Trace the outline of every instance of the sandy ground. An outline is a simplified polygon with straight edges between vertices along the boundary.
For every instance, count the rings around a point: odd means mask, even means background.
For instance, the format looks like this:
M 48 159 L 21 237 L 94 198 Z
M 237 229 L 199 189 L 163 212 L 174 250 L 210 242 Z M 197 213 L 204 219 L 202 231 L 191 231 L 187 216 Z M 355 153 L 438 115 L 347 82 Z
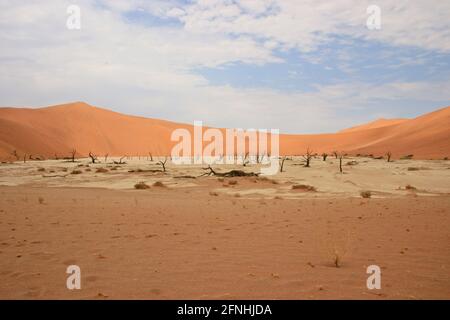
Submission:
M 0 165 L 0 298 L 13 299 L 23 298 L 106 299 L 127 298 L 150 299 L 254 299 L 322 299 L 341 298 L 364 299 L 450 299 L 450 161 L 401 160 L 390 163 L 366 158 L 344 159 L 344 175 L 339 173 L 337 160 L 330 158 L 325 162 L 314 159 L 311 168 L 304 168 L 298 158 L 285 163 L 286 172 L 268 178 L 240 177 L 231 178 L 197 177 L 204 172 L 201 167 L 182 167 L 169 164 L 166 173 L 149 171 L 161 168 L 145 159 L 128 160 L 126 165 L 99 164 L 91 165 L 84 159 L 77 163 L 58 161 L 31 162 Z M 80 265 L 82 276 L 82 289 L 71 291 L 66 288 L 66 267 L 73 264 Z M 377 264 L 382 269 L 382 290 L 368 290 L 366 286 L 366 267 Z M 142 180 L 151 187 L 145 190 L 135 190 L 133 185 Z M 223 172 L 232 168 L 259 171 L 255 166 L 218 168 Z M 292 188 L 299 184 L 314 186 L 316 191 Z M 371 199 L 362 199 L 360 191 L 371 191 Z M 163 187 L 152 186 L 155 181 L 163 182 Z M 99 167 L 108 168 L 107 172 L 96 172 Z M 179 178 L 189 174 L 198 178 Z M 339 267 L 335 266 L 335 257 L 339 257 Z M 80 170 L 80 174 L 70 174 L 74 170 Z

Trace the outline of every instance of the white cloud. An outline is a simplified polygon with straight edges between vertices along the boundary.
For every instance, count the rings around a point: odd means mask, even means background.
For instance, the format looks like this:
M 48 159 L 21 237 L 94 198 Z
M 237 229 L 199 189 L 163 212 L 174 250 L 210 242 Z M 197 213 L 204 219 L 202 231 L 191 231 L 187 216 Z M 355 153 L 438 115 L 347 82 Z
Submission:
M 365 4 L 358 1 L 236 1 L 200 1 L 196 4 L 182 7 L 175 1 L 75 1 L 82 9 L 82 28 L 79 32 L 66 30 L 66 8 L 73 1 L 53 1 L 49 0 L 21 3 L 5 0 L 0 3 L 0 44 L 0 104 L 37 106 L 77 100 L 112 108 L 118 111 L 181 121 L 202 120 L 210 125 L 236 127 L 279 128 L 285 132 L 312 132 L 336 130 L 353 123 L 354 118 L 339 116 L 341 110 L 367 105 L 373 99 L 425 99 L 438 102 L 446 99 L 450 88 L 449 83 L 412 83 L 402 82 L 373 86 L 352 82 L 342 84 L 317 87 L 316 92 L 286 92 L 263 88 L 246 89 L 212 85 L 204 78 L 192 70 L 197 67 L 217 67 L 237 62 L 262 65 L 270 62 L 277 63 L 281 61 L 274 53 L 274 49 L 293 48 L 310 52 L 336 32 L 357 37 L 374 38 L 396 44 L 420 45 L 428 49 L 449 50 L 447 19 L 433 20 L 441 17 L 448 5 L 442 2 L 427 1 L 428 5 L 399 2 L 394 6 L 382 1 L 383 19 L 382 32 L 368 33 L 365 29 Z M 121 13 L 135 10 L 147 12 L 165 19 L 180 19 L 184 28 L 169 26 L 149 27 L 144 25 L 127 23 Z M 397 11 L 402 18 L 412 12 L 416 13 L 415 35 L 408 20 L 396 21 L 391 15 Z

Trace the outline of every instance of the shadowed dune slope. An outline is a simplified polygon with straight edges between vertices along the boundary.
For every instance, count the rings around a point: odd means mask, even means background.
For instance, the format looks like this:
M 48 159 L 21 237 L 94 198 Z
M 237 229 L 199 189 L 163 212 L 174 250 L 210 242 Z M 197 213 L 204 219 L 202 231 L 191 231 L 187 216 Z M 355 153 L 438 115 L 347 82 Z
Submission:
M 55 154 L 59 157 L 68 156 L 72 149 L 77 149 L 77 156 L 85 156 L 91 151 L 99 155 L 108 154 L 112 156 L 133 155 L 169 155 L 174 143 L 169 140 L 174 129 L 183 128 L 192 132 L 192 126 L 168 121 L 125 115 L 89 105 L 81 102 L 67 104 L 37 109 L 21 108 L 0 108 L 0 158 L 13 160 L 12 152 L 16 150 L 19 156 L 28 155 L 49 157 L 53 158 Z M 317 153 L 337 151 L 352 154 L 367 154 L 382 155 L 389 151 L 396 157 L 414 153 L 414 158 L 435 159 L 450 156 L 450 106 L 413 119 L 378 120 L 365 125 L 355 127 L 331 134 L 299 135 L 280 135 L 280 154 L 295 155 L 304 154 L 308 147 Z

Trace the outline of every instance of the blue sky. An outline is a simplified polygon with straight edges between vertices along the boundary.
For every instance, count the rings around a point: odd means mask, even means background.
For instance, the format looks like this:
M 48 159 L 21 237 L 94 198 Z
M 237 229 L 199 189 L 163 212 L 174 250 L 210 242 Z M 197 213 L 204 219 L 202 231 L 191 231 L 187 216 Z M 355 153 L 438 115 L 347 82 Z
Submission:
M 198 119 L 211 126 L 276 129 L 291 133 L 308 133 L 331 132 L 381 117 L 413 117 L 450 104 L 450 47 L 449 2 L 432 0 L 426 2 L 381 0 L 377 2 L 381 15 L 381 30 L 369 30 L 366 25 L 369 14 L 365 11 L 372 2 L 363 0 L 328 1 L 322 0 L 250 0 L 148 1 L 92 0 L 60 1 L 44 0 L 39 2 L 21 1 L 3 1 L 0 5 L 0 39 L 3 49 L 0 53 L 0 105 L 36 107 L 73 101 L 82 101 L 125 113 L 191 123 Z M 70 30 L 66 28 L 67 7 L 74 3 L 80 8 L 81 30 Z

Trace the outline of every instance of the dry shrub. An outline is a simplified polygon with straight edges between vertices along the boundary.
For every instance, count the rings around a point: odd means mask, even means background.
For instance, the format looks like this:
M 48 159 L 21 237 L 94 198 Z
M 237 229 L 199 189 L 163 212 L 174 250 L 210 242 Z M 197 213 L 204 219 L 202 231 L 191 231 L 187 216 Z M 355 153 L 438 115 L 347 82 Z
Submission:
M 39 167 L 38 172 L 45 172 L 45 168 L 40 168 Z
M 360 194 L 362 198 L 371 198 L 372 195 L 370 191 L 361 191 Z
M 278 182 L 276 180 L 270 179 L 267 177 L 257 177 L 257 180 L 267 182 L 269 182 L 273 184 L 278 184 Z
M 214 196 L 218 196 L 218 193 L 216 192 L 211 191 L 210 193 L 209 191 L 209 195 Z
M 408 184 L 408 185 L 405 186 L 405 189 L 408 190 L 417 190 L 417 188 Z
M 74 170 L 70 173 L 72 174 L 76 175 L 74 174 L 80 174 L 83 172 L 80 170 Z
M 239 198 L 240 196 L 241 198 L 241 194 L 239 193 L 235 193 L 234 196 L 235 197 Z
M 167 187 L 162 183 L 164 182 L 159 181 L 155 181 L 157 182 L 153 183 L 153 186 L 156 187 Z
M 136 184 L 135 183 L 134 188 L 139 190 L 148 189 L 151 187 L 149 186 L 144 182 L 140 182 Z
M 292 188 L 294 190 L 299 190 L 311 192 L 315 192 L 318 190 L 313 186 L 301 184 L 298 185 L 293 185 Z
M 403 160 L 407 160 L 412 159 L 414 155 L 410 154 L 411 155 L 406 155 L 401 157 L 400 159 Z
M 105 168 L 98 168 L 96 171 L 96 173 L 105 173 L 109 171 Z
M 239 183 L 235 180 L 231 180 L 227 183 L 230 185 L 236 185 Z
M 39 197 L 38 200 L 39 204 L 44 204 L 44 198 L 43 197 Z
M 91 172 L 91 170 L 92 169 L 89 168 L 85 169 L 85 172 Z
M 421 169 L 417 167 L 416 167 L 408 167 L 407 170 L 410 171 L 417 171 Z

